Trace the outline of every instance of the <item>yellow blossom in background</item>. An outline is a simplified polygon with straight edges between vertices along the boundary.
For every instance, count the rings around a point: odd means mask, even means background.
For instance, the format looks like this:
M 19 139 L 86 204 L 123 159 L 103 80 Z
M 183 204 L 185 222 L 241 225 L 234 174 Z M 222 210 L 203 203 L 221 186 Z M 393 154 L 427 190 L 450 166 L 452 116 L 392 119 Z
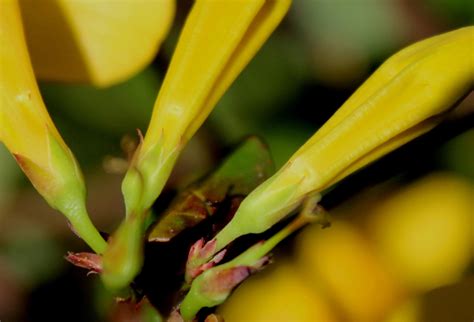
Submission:
M 35 73 L 38 78 L 47 80 L 91 83 L 100 86 L 108 86 L 127 79 L 149 64 L 155 56 L 171 25 L 175 10 L 175 0 L 95 0 L 91 1 L 53 0 L 20 0 L 27 40 Z
M 474 187 L 469 181 L 448 173 L 437 173 L 424 178 L 405 188 L 395 193 L 382 202 L 376 204 L 368 219 L 370 235 L 379 252 L 395 276 L 404 284 L 415 292 L 426 292 L 438 287 L 457 282 L 468 268 L 470 262 L 474 259 L 472 239 L 473 235 L 472 227 L 474 219 Z
M 398 303 L 402 297 L 403 291 L 398 282 L 385 267 L 383 262 L 373 250 L 373 245 L 354 227 L 343 221 L 335 221 L 329 229 L 322 230 L 316 226 L 308 227 L 297 239 L 297 261 L 298 267 L 304 278 L 313 288 L 319 287 L 323 289 L 329 298 L 333 300 L 352 321 L 380 321 L 388 311 Z
M 97 252 L 103 252 L 106 244 L 89 219 L 85 205 L 85 187 L 80 169 L 73 155 L 61 137 L 46 110 L 36 83 L 29 57 L 22 28 L 18 3 L 14 0 L 1 0 L 0 6 L 0 139 L 14 156 L 22 169 L 38 191 L 52 207 L 60 211 L 67 217 L 76 233 Z
M 218 312 L 227 322 L 252 321 L 290 321 L 313 322 L 317 321 L 326 322 L 334 322 L 338 321 L 337 316 L 322 292 L 306 282 L 299 272 L 295 265 L 287 261 L 279 262 L 273 267 L 256 276 L 252 277 L 236 290 L 224 304 L 218 308 Z

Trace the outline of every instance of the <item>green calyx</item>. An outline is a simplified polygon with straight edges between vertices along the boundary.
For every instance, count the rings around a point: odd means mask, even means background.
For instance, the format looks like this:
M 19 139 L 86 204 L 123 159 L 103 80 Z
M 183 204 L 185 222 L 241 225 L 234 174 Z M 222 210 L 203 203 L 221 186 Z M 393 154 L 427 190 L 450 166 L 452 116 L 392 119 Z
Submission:
M 217 234 L 215 238 L 217 242 L 216 252 L 223 248 L 235 239 L 243 235 L 251 233 L 261 233 L 274 225 L 290 213 L 299 206 L 302 200 L 294 198 L 298 190 L 299 182 L 287 185 L 276 185 L 273 176 L 261 185 L 248 196 L 242 203 L 231 221 Z
M 122 183 L 122 189 L 126 206 L 126 219 L 112 236 L 111 241 L 103 259 L 104 264 L 103 281 L 110 289 L 117 289 L 125 287 L 131 283 L 142 267 L 143 261 L 143 239 L 145 228 L 151 206 L 165 185 L 179 152 L 177 148 L 168 154 L 163 151 L 163 146 L 158 142 L 142 156 L 143 148 L 142 143 L 138 148 L 134 159 Z
M 163 140 L 159 139 L 152 147 L 145 151 L 144 146 L 144 142 L 142 142 L 135 153 L 134 159 L 128 170 L 122 183 L 122 191 L 125 201 L 127 216 L 132 213 L 139 213 L 146 212 L 152 205 L 161 192 L 172 170 L 180 151 L 179 145 L 168 151 L 163 144 Z
M 51 207 L 61 212 L 69 221 L 72 228 L 78 236 L 84 240 L 96 253 L 100 254 L 105 251 L 107 244 L 92 223 L 88 215 L 86 207 L 86 189 L 81 172 L 74 157 L 70 151 L 65 145 L 58 141 L 51 131 L 48 131 L 49 152 L 48 150 L 50 163 L 48 168 L 43 168 L 31 160 L 21 155 L 14 155 L 23 170 L 38 191 L 45 199 Z

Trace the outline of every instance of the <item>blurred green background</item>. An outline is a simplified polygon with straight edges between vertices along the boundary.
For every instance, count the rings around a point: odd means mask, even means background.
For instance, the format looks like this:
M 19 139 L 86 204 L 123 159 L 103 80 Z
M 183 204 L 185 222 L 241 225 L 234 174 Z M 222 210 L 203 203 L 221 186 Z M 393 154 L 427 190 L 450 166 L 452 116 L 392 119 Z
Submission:
M 174 188 L 180 188 L 210 170 L 231 146 L 247 135 L 257 134 L 267 142 L 277 166 L 281 166 L 385 59 L 406 45 L 423 38 L 474 23 L 474 6 L 471 0 L 334 0 L 294 0 L 289 15 L 225 95 L 204 125 L 187 146 L 169 183 Z M 27 181 L 4 147 L 0 147 L 0 320 L 5 321 L 105 321 L 113 301 L 96 276 L 86 276 L 85 271 L 71 266 L 63 258 L 68 250 L 86 250 L 85 246 L 70 232 L 64 219 L 48 207 Z M 145 132 L 154 102 L 162 81 L 181 27 L 191 5 L 191 1 L 179 1 L 172 30 L 152 64 L 125 82 L 101 89 L 88 85 L 50 83 L 40 82 L 41 92 L 52 118 L 83 168 L 89 191 L 89 207 L 94 221 L 101 231 L 112 232 L 124 216 L 120 187 L 126 152 L 137 138 L 136 128 Z M 431 173 L 442 171 L 474 185 L 474 131 L 473 127 L 474 98 L 472 92 L 460 105 L 455 115 L 426 136 L 420 138 L 349 178 L 329 192 L 322 204 L 330 210 L 359 197 L 359 192 L 376 187 L 401 187 Z M 464 278 L 457 283 L 471 283 L 466 287 L 458 287 L 455 296 L 464 297 L 473 296 L 472 277 L 474 273 L 472 263 L 464 271 Z M 336 314 L 336 321 L 355 321 L 347 314 Z

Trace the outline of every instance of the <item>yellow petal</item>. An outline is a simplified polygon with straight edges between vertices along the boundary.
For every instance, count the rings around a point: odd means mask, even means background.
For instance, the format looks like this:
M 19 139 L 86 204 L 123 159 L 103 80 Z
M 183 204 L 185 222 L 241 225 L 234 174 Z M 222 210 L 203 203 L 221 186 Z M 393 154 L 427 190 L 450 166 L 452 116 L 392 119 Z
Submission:
M 334 221 L 329 229 L 322 230 L 315 226 L 309 227 L 299 236 L 297 244 L 298 266 L 304 278 L 310 286 L 321 287 L 326 293 L 346 314 L 353 321 L 380 321 L 402 297 L 403 292 L 395 279 L 386 269 L 384 265 L 372 248 L 370 243 L 351 225 L 342 221 Z
M 18 7 L 15 0 L 1 1 L 2 5 L 0 27 L 0 93 L 1 97 L 0 116 L 1 123 L 0 130 L 0 137 L 11 153 L 21 155 L 30 159 L 43 168 L 49 168 L 48 143 L 48 130 L 51 130 L 56 139 L 65 146 L 50 117 L 44 105 L 35 80 L 24 38 Z
M 217 311 L 227 322 L 250 321 L 256 322 L 273 321 L 329 322 L 337 320 L 331 306 L 320 289 L 309 285 L 294 266 L 286 262 L 278 262 L 277 266 L 270 268 L 259 274 L 250 278 L 243 283 Z
M 149 209 L 160 193 L 182 148 L 207 117 L 218 100 L 256 52 L 281 20 L 289 7 L 290 0 L 253 0 L 231 1 L 197 0 L 187 19 L 179 40 L 168 71 L 155 104 L 149 127 L 143 142 L 135 153 L 134 159 L 124 179 L 122 186 L 128 219 L 121 225 L 131 225 L 133 220 L 139 220 L 143 222 Z M 115 286 L 124 286 L 134 278 L 135 271 L 120 269 L 129 265 L 126 259 L 134 259 L 138 268 L 140 255 L 130 253 L 122 257 L 123 261 L 108 271 L 104 280 L 114 281 Z M 116 234 L 124 234 L 129 230 L 122 228 Z M 136 234 L 130 234 L 129 238 L 141 238 Z M 124 236 L 114 236 L 120 240 L 125 240 Z M 140 250 L 122 247 L 130 251 Z M 104 257 L 110 256 L 108 251 Z M 136 244 L 134 240 L 129 243 Z M 111 247 L 110 252 L 115 252 Z
M 175 12 L 175 0 L 106 0 L 84 1 L 56 0 L 21 0 L 21 7 L 25 22 L 26 35 L 32 58 L 33 65 L 37 76 L 42 79 L 60 81 L 88 82 L 101 86 L 107 86 L 127 79 L 150 63 L 168 32 Z
M 438 173 L 426 177 L 403 189 L 394 193 L 375 206 L 369 218 L 369 231 L 379 252 L 392 272 L 411 290 L 417 292 L 425 292 L 443 286 L 457 282 L 466 270 L 473 257 L 472 249 L 472 223 L 474 219 L 473 207 L 474 187 L 470 182 L 461 178 L 444 173 Z
M 181 149 L 204 121 L 222 95 L 262 45 L 287 12 L 291 0 L 250 0 L 229 2 L 208 0 L 198 0 L 195 4 L 185 24 L 167 74 L 154 107 L 151 121 L 142 145 L 136 154 L 134 166 L 140 171 L 144 181 L 142 208 L 148 208 L 159 194 Z M 125 187 L 124 192 L 127 205 L 129 190 L 138 190 Z
M 231 2 L 201 0 L 196 2 L 187 20 L 159 95 L 155 106 L 149 128 L 145 137 L 144 148 L 144 154 L 149 145 L 154 143 L 162 134 L 165 139 L 164 145 L 169 145 L 168 150 L 179 144 L 181 140 L 186 141 L 185 133 L 190 124 L 200 113 L 205 105 L 207 97 L 212 93 L 217 80 L 223 71 L 236 48 L 264 3 L 264 0 L 237 1 Z
M 397 60 L 387 61 L 387 69 L 399 71 L 381 88 L 378 82 L 383 83 L 383 79 L 378 79 L 379 74 L 375 75 L 376 81 L 369 80 L 369 84 L 365 87 L 344 105 L 341 113 L 336 113 L 334 121 L 330 118 L 327 129 L 323 126 L 321 135 L 316 133 L 317 138 L 309 141 L 289 161 L 296 163 L 301 162 L 303 167 L 310 167 L 314 177 L 308 179 L 308 190 L 321 190 L 339 174 L 349 167 L 354 171 L 359 168 L 351 166 L 362 158 L 371 158 L 370 153 L 399 135 L 398 143 L 404 143 L 404 133 L 424 121 L 448 110 L 460 99 L 470 91 L 473 80 L 473 60 L 474 27 L 460 29 L 447 34 L 425 47 L 420 45 L 417 51 L 413 52 L 408 60 L 418 57 L 407 64 L 404 60 L 400 65 L 396 64 Z M 375 90 L 370 93 L 370 85 L 374 85 Z M 382 152 L 387 152 L 398 146 L 394 146 Z M 382 155 L 375 153 L 376 158 Z M 366 165 L 363 161 L 359 165 Z
M 455 31 L 436 36 L 420 41 L 405 48 L 392 56 L 377 69 L 350 97 L 312 137 L 305 143 L 304 147 L 308 147 L 314 144 L 337 126 L 343 119 L 347 117 L 362 104 L 379 90 L 388 84 L 398 73 L 409 65 L 415 62 L 426 55 L 442 41 L 444 41 L 451 36 Z M 306 149 L 301 147 L 295 155 L 299 155 Z
M 472 89 L 474 70 L 474 27 L 467 27 L 446 34 L 431 38 L 411 46 L 389 59 L 327 122 L 310 140 L 301 147 L 279 171 L 256 189 L 243 201 L 233 219 L 217 236 L 217 251 L 239 236 L 250 233 L 258 233 L 264 231 L 279 221 L 293 209 L 310 193 L 320 192 L 355 171 L 376 159 L 429 130 L 439 122 L 443 113 L 447 112 Z M 292 189 L 293 193 L 287 192 Z

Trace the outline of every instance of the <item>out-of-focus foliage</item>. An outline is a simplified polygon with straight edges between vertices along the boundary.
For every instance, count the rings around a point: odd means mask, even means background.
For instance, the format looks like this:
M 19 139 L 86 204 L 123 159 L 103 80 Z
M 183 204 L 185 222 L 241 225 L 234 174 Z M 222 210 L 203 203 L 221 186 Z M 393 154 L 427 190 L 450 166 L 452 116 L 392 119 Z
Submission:
M 46 83 L 41 86 L 42 94 L 50 109 L 75 122 L 82 126 L 111 135 L 120 136 L 137 128 L 144 130 L 151 114 L 151 106 L 156 98 L 156 94 L 161 82 L 156 72 L 149 68 L 138 74 L 125 82 L 103 89 L 88 85 L 81 85 L 71 86 L 54 83 Z
M 348 0 L 342 1 L 318 0 L 314 1 L 296 0 L 293 11 L 295 22 L 301 29 L 302 34 L 305 38 L 311 52 L 311 62 L 320 81 L 336 85 L 341 85 L 358 79 L 361 73 L 365 73 L 370 66 L 370 61 L 384 56 L 395 48 L 402 44 L 408 30 L 407 17 L 403 15 L 403 10 L 396 1 L 389 0 L 373 1 Z
M 20 175 L 20 171 L 8 152 L 4 146 L 0 146 L 0 177 L 2 178 L 0 181 L 0 208 L 14 195 L 16 188 L 15 189 L 16 183 Z
M 471 129 L 452 140 L 441 149 L 439 157 L 446 168 L 456 172 L 465 176 L 474 182 L 474 130 Z

